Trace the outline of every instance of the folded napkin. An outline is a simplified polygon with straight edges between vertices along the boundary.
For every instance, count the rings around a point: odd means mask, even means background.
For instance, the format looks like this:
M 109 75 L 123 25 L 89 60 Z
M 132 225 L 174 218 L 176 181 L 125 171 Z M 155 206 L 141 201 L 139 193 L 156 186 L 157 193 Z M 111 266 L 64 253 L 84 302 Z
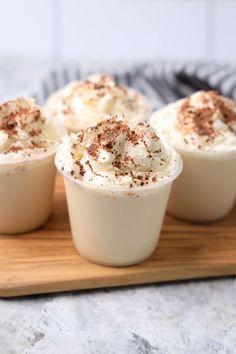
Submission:
M 152 104 L 154 109 L 158 109 L 164 105 L 191 94 L 196 91 L 201 90 L 216 90 L 221 94 L 232 98 L 236 100 L 236 66 L 231 64 L 221 64 L 207 61 L 203 62 L 192 62 L 180 63 L 156 60 L 151 62 L 140 64 L 100 64 L 77 64 L 79 65 L 71 64 L 62 66 L 56 69 L 50 70 L 46 76 L 40 83 L 36 90 L 31 94 L 36 98 L 39 103 L 43 104 L 48 97 L 56 90 L 62 87 L 73 80 L 82 79 L 91 74 L 105 72 L 114 75 L 119 83 L 136 88 L 148 97 Z

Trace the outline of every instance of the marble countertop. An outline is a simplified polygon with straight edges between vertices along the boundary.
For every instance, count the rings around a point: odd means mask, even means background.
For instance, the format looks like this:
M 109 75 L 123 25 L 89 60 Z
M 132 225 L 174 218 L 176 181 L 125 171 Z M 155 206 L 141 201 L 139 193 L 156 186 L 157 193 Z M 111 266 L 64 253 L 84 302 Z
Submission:
M 180 282 L 173 283 L 128 287 L 116 289 L 106 289 L 12 299 L 0 299 L 0 354 L 149 354 L 153 353 L 166 354 L 180 354 L 219 353 L 232 354 L 236 353 L 236 281 L 234 277 L 224 279 Z M 27 92 L 29 86 L 45 72 L 45 65 L 33 64 L 23 61 L 0 60 L 0 100 L 19 94 Z
M 0 300 L 0 354 L 67 354 L 148 354 L 155 353 L 166 354 L 235 353 L 236 345 L 236 279 L 219 280 L 181 282 L 170 284 L 162 284 L 113 289 L 86 291 L 56 295 L 31 297 L 7 300 Z

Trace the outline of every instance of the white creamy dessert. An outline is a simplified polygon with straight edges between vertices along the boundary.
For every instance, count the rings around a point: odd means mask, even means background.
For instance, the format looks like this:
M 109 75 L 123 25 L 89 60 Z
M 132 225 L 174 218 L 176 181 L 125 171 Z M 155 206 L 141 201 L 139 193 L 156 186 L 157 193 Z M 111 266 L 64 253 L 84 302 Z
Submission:
M 78 133 L 64 138 L 57 151 L 56 158 L 56 164 L 59 171 L 64 175 L 72 233 L 76 247 L 83 256 L 97 263 L 119 266 L 137 263 L 146 258 L 154 251 L 157 244 L 172 181 L 178 176 L 182 167 L 181 161 L 177 153 L 172 148 L 166 148 L 149 124 L 143 123 L 133 126 L 118 117 L 113 117 Z
M 153 114 L 150 121 L 151 125 L 157 129 L 166 141 L 170 141 L 173 146 L 189 150 L 198 151 L 228 151 L 236 149 L 236 106 L 235 102 L 228 98 L 221 96 L 213 91 L 199 91 L 189 97 L 180 100 L 175 103 L 170 104 L 159 111 Z
M 57 140 L 57 135 L 55 130 L 43 114 L 39 106 L 31 99 L 22 97 L 2 104 L 0 106 L 0 232 L 5 233 L 21 233 L 32 229 L 42 224 L 48 217 L 51 211 L 53 190 L 55 175 L 55 170 L 53 162 Z
M 62 142 L 57 151 L 56 162 L 59 169 L 66 173 L 71 174 L 75 179 L 79 178 L 85 182 L 92 183 L 100 186 L 129 188 L 149 185 L 165 179 L 172 173 L 175 163 L 173 157 L 160 140 L 152 128 L 146 123 L 139 123 L 135 128 L 131 128 L 126 122 L 115 117 L 113 117 L 85 130 L 77 134 L 72 134 L 63 138 Z
M 194 221 L 209 221 L 223 217 L 230 211 L 234 204 L 236 195 L 236 105 L 234 101 L 228 98 L 224 97 L 213 91 L 199 91 L 188 97 L 171 104 L 156 112 L 152 116 L 149 123 L 158 131 L 165 142 L 171 144 L 177 151 L 181 153 L 184 163 L 184 169 L 179 179 L 174 183 L 168 207 L 169 212 L 178 217 Z
M 83 81 L 74 81 L 70 83 L 63 88 L 55 92 L 48 100 L 45 106 L 49 113 L 57 122 L 61 126 L 70 132 L 79 132 L 79 130 L 87 128 L 98 123 L 98 119 L 103 120 L 109 118 L 109 114 L 123 114 L 130 123 L 136 124 L 147 119 L 151 112 L 150 105 L 147 99 L 140 93 L 130 88 L 118 84 L 112 76 L 98 74 L 89 77 Z

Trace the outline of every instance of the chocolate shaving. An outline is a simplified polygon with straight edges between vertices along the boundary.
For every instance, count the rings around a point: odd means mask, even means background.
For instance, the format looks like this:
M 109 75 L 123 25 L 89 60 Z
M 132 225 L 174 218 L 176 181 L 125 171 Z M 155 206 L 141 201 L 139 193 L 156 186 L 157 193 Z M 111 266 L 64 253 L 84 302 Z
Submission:
M 76 159 L 75 164 L 79 166 L 80 170 L 80 175 L 83 176 L 84 176 L 84 175 L 86 172 L 83 166 L 79 160 L 77 160 Z
M 212 99 L 213 103 L 213 107 L 208 107 L 208 101 L 207 96 L 202 98 L 202 101 L 205 106 L 197 108 L 193 107 L 191 104 L 190 98 L 186 98 L 182 104 L 179 110 L 179 114 L 178 119 L 182 130 L 184 134 L 195 132 L 201 136 L 206 136 L 210 138 L 215 138 L 217 134 L 215 130 L 213 125 L 217 114 L 217 110 L 220 110 L 223 118 L 224 123 L 227 125 L 229 130 L 232 131 L 231 123 L 236 120 L 236 115 L 229 101 L 229 103 L 226 98 L 222 98 L 216 91 L 210 91 L 205 94 Z

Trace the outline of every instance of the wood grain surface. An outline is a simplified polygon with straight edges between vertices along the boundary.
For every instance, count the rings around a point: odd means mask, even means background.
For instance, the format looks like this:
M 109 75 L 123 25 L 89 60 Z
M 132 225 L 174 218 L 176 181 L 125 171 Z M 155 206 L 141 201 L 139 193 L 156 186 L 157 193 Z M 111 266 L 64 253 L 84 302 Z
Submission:
M 120 268 L 115 268 L 96 265 L 85 260 L 77 253 L 72 243 L 65 196 L 63 182 L 61 177 L 57 177 L 56 189 L 53 212 L 52 216 L 43 227 L 33 232 L 18 236 L 12 236 L 0 235 L 0 297 L 7 297 L 94 288 L 120 286 L 126 285 L 209 277 L 236 275 L 236 209 L 225 219 L 211 224 L 203 225 L 196 225 L 176 220 L 170 216 L 166 216 L 158 247 L 153 255 L 146 261 L 138 265 Z

